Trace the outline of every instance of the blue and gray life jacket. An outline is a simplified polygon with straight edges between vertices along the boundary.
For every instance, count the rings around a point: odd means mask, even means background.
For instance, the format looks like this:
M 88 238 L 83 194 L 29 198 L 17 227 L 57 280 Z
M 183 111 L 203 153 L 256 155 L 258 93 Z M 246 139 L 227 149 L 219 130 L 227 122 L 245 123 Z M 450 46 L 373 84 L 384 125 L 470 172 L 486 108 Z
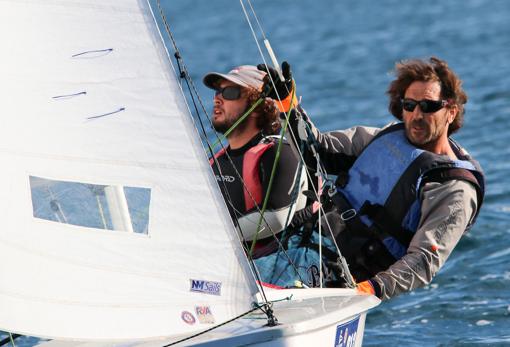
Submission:
M 340 213 L 348 228 L 368 239 L 377 239 L 391 256 L 385 262 L 391 264 L 405 255 L 410 242 L 417 229 L 421 214 L 420 190 L 426 182 L 443 182 L 454 179 L 468 181 L 474 185 L 478 193 L 478 209 L 468 228 L 473 224 L 482 203 L 484 194 L 484 176 L 478 163 L 474 160 L 453 140 L 449 140 L 458 160 L 454 160 L 416 147 L 406 139 L 404 124 L 400 123 L 389 127 L 379 133 L 363 151 L 349 170 L 345 180 L 338 189 L 334 197 Z M 381 264 L 381 268 L 385 268 L 389 264 Z M 382 269 L 373 269 L 375 273 Z

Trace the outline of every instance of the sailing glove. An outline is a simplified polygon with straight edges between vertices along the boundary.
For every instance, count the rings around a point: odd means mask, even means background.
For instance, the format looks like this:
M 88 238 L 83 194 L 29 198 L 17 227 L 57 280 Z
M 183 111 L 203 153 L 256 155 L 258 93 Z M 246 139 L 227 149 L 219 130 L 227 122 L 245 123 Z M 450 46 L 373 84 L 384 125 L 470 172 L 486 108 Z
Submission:
M 261 64 L 257 65 L 257 69 L 266 72 L 267 74 L 264 78 L 264 85 L 263 89 L 267 97 L 277 100 L 283 100 L 289 95 L 292 90 L 293 84 L 292 78 L 292 74 L 290 68 L 290 66 L 285 60 L 282 64 L 282 74 L 284 78 L 282 82 L 277 71 L 277 70 L 265 64 Z
M 363 294 L 376 295 L 374 287 L 371 282 L 372 281 L 368 280 L 358 283 L 356 288 L 358 292 L 358 293 Z

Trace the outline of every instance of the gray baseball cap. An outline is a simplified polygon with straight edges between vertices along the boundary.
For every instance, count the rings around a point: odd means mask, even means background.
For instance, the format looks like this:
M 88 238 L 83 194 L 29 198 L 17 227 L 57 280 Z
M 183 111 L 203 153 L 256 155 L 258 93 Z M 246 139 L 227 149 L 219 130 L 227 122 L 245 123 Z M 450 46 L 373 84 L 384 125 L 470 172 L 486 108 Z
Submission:
M 208 87 L 215 90 L 220 79 L 224 79 L 232 82 L 240 86 L 245 87 L 249 87 L 254 88 L 258 90 L 262 90 L 263 84 L 263 79 L 266 74 L 265 72 L 258 70 L 256 66 L 249 65 L 237 66 L 226 74 L 222 74 L 217 72 L 211 72 L 205 75 L 203 79 L 203 83 Z

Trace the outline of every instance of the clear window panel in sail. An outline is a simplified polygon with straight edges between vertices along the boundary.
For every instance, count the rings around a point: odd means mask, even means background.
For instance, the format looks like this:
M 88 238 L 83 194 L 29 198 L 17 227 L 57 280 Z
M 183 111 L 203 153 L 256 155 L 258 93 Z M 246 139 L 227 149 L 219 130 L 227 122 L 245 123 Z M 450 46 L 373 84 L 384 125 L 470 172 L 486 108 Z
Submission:
M 148 234 L 151 191 L 149 188 L 114 185 L 105 185 L 56 180 L 33 176 L 29 176 L 30 182 L 33 212 L 33 217 L 62 223 L 98 229 L 132 232 L 142 234 Z

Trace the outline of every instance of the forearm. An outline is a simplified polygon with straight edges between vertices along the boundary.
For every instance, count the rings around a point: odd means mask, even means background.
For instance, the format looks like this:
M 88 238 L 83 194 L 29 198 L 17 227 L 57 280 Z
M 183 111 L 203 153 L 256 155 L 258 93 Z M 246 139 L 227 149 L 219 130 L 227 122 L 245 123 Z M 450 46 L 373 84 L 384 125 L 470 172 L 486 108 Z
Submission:
M 476 210 L 476 191 L 471 184 L 461 181 L 450 181 L 444 184 L 430 183 L 425 186 L 422 193 L 422 214 L 419 226 L 410 244 L 406 255 L 383 272 L 378 273 L 372 280 L 380 287 L 380 296 L 384 299 L 388 299 L 401 293 L 409 291 L 428 284 L 443 265 L 464 233 Z

